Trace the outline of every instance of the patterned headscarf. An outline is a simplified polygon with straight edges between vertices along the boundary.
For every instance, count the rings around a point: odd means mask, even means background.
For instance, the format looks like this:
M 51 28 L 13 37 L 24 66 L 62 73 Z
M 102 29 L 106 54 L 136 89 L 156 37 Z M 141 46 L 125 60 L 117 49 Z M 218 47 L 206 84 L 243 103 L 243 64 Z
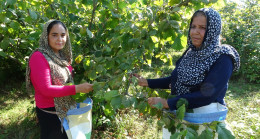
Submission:
M 190 32 L 192 21 L 191 21 L 188 36 L 188 40 L 187 44 L 189 46 L 183 55 L 181 60 L 177 69 L 178 74 L 176 83 L 174 86 L 177 95 L 183 94 L 190 93 L 191 88 L 197 86 L 201 85 L 206 75 L 210 68 L 216 61 L 220 56 L 222 54 L 226 54 L 232 57 L 234 67 L 233 70 L 236 71 L 239 69 L 240 63 L 240 58 L 237 52 L 232 46 L 228 45 L 221 45 L 219 40 L 221 31 L 221 18 L 218 12 L 210 8 L 204 8 L 195 12 L 194 15 L 198 12 L 203 12 L 207 20 L 207 25 L 205 34 L 203 42 L 199 48 L 196 48 L 193 44 L 190 36 Z M 193 20 L 194 14 L 192 18 Z
M 70 72 L 68 68 L 66 67 L 71 64 L 72 60 L 72 52 L 70 40 L 67 28 L 66 31 L 67 36 L 65 45 L 63 49 L 59 50 L 60 56 L 60 57 L 57 56 L 49 45 L 48 38 L 48 32 L 47 30 L 49 25 L 53 22 L 59 20 L 50 20 L 44 25 L 42 34 L 41 35 L 39 42 L 39 48 L 33 51 L 31 55 L 30 54 L 29 62 L 31 57 L 31 56 L 34 52 L 38 51 L 42 53 L 48 62 L 50 67 L 51 74 L 52 84 L 57 85 L 63 85 L 67 83 L 73 83 L 73 80 Z M 63 119 L 66 115 L 67 111 L 71 108 L 76 106 L 76 102 L 70 97 L 72 96 L 63 96 L 65 97 L 60 97 L 54 98 L 55 107 L 57 115 L 61 118 L 61 122 Z M 29 63 L 27 64 L 26 77 L 26 87 L 29 92 L 31 92 L 31 87 L 32 85 L 30 77 L 30 70 Z

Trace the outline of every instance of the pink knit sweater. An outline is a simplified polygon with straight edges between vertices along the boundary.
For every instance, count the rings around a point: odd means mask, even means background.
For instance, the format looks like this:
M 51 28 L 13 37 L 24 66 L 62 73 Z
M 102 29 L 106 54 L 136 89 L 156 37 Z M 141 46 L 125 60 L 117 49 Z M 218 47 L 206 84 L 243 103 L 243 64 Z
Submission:
M 54 97 L 61 97 L 70 95 L 74 95 L 76 94 L 75 89 L 75 85 L 65 86 L 53 85 L 51 79 L 50 69 L 49 65 L 47 61 L 41 52 L 38 51 L 34 53 L 33 54 L 30 59 L 29 64 L 31 70 L 30 75 L 31 81 L 34 87 L 35 91 L 35 96 L 36 106 L 40 108 L 43 108 L 54 107 Z M 69 66 L 69 69 L 71 73 L 73 68 Z

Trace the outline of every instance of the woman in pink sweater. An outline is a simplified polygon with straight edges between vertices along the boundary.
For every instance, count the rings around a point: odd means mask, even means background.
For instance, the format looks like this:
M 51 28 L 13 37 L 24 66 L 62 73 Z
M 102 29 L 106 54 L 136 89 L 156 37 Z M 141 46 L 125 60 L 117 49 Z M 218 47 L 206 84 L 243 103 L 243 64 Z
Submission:
M 68 31 L 65 25 L 61 21 L 57 20 L 49 20 L 44 26 L 43 31 L 40 38 L 39 44 L 40 46 L 31 54 L 27 68 L 26 77 L 26 83 L 28 91 L 31 91 L 31 84 L 35 91 L 36 111 L 40 126 L 41 130 L 41 138 L 44 139 L 54 138 L 57 139 L 62 138 L 67 138 L 66 132 L 61 130 L 61 122 L 66 115 L 67 110 L 76 106 L 76 102 L 70 96 L 80 92 L 87 93 L 93 90 L 92 85 L 93 84 L 85 83 L 77 85 L 64 85 L 68 83 L 73 83 L 72 72 L 72 53 L 70 41 Z

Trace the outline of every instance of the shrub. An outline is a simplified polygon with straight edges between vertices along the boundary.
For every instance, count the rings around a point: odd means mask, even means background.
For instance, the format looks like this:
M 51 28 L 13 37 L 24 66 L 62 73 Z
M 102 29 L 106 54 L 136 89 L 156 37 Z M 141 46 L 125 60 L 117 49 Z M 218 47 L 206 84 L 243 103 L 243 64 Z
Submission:
M 255 0 L 251 1 L 247 0 L 243 6 L 239 6 L 235 3 L 229 4 L 221 10 L 221 13 L 223 21 L 223 25 L 222 34 L 224 39 L 222 43 L 226 43 L 231 45 L 235 47 L 240 54 L 241 62 L 241 67 L 239 72 L 234 75 L 234 77 L 241 78 L 245 78 L 248 82 L 260 83 L 260 42 L 259 37 L 260 39 L 259 33 L 260 29 L 259 27 L 260 23 L 259 16 L 259 9 L 260 11 L 259 1 Z

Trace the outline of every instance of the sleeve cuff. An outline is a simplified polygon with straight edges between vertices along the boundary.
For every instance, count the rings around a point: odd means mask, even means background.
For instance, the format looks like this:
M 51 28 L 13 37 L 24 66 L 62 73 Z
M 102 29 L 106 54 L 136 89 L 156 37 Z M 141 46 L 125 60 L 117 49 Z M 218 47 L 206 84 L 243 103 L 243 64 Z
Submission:
M 170 110 L 172 110 L 172 111 L 177 109 L 176 106 L 177 100 L 179 100 L 175 97 L 176 98 L 167 99 L 168 107 L 169 105 Z

